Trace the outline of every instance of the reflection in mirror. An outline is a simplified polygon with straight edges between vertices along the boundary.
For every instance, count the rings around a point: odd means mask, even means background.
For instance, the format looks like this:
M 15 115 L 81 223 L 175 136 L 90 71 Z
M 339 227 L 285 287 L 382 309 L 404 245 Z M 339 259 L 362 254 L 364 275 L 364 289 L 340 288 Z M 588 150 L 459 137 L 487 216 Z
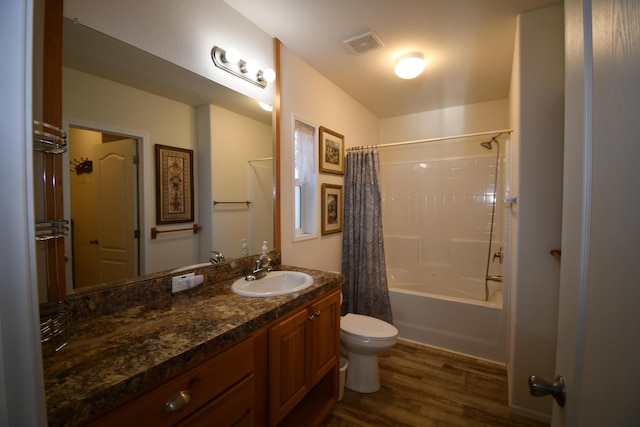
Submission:
M 122 135 L 115 135 L 104 132 L 69 126 L 68 137 L 69 176 L 68 183 L 70 226 L 70 238 L 66 240 L 65 252 L 71 255 L 66 277 L 71 278 L 74 289 L 139 276 L 139 239 L 136 232 L 139 228 L 138 219 L 138 162 L 138 138 Z
M 64 160 L 65 217 L 71 213 L 72 229 L 66 243 L 67 292 L 98 283 L 126 280 L 130 278 L 208 261 L 212 250 L 222 251 L 228 260 L 242 256 L 242 240 L 247 239 L 249 255 L 258 253 L 264 239 L 272 250 L 274 222 L 273 137 L 270 113 L 261 109 L 256 101 L 164 60 L 91 29 L 65 19 L 63 41 L 63 117 L 69 136 L 70 149 Z M 137 170 L 131 165 L 132 179 L 124 178 L 121 173 L 112 173 L 112 184 L 102 186 L 110 194 L 132 193 L 134 202 L 125 214 L 132 217 L 134 238 L 131 260 L 127 265 L 104 261 L 101 251 L 100 229 L 111 225 L 82 218 L 97 214 L 105 217 L 105 210 L 97 209 L 98 155 L 91 150 L 115 149 L 113 140 L 132 139 L 124 150 L 138 159 Z M 194 150 L 196 221 L 201 229 L 199 233 L 187 232 L 162 233 L 152 240 L 149 232 L 152 227 L 162 230 L 191 227 L 193 223 L 157 225 L 155 217 L 155 170 L 153 148 L 155 143 Z M 112 218 L 126 215 L 114 204 L 105 203 L 111 210 L 106 216 Z M 244 204 L 214 204 L 213 201 L 249 201 Z M 92 138 L 100 142 L 87 143 Z

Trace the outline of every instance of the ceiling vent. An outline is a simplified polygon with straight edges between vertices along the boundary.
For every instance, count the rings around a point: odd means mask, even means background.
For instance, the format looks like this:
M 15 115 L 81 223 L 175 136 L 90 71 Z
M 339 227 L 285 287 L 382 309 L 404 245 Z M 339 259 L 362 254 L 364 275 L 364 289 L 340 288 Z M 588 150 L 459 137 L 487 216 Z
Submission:
M 379 37 L 374 31 L 370 31 L 366 33 L 347 40 L 343 41 L 343 44 L 348 47 L 351 52 L 357 55 L 361 54 L 376 48 L 383 47 L 384 45 Z

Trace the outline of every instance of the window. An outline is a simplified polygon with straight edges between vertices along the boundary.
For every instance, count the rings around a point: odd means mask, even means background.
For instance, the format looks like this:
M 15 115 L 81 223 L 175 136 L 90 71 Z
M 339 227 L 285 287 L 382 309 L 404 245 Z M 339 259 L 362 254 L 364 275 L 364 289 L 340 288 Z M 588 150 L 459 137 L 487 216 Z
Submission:
M 294 240 L 306 238 L 315 237 L 316 231 L 316 175 L 315 164 L 317 144 L 317 127 L 306 123 L 294 117 L 293 119 L 294 125 L 293 133 L 294 147 L 294 225 L 295 229 Z

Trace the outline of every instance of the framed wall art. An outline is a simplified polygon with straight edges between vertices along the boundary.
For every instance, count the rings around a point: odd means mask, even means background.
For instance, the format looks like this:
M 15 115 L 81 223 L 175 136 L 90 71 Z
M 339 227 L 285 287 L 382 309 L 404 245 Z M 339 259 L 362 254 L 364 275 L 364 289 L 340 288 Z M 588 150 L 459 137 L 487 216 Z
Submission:
M 319 127 L 319 138 L 320 144 L 319 148 L 320 168 L 321 172 L 333 173 L 335 174 L 344 175 L 344 136 L 325 127 Z
M 156 144 L 155 148 L 156 166 L 156 220 L 157 224 L 164 224 L 190 222 L 194 222 L 194 197 L 193 174 L 193 150 L 178 148 Z
M 321 234 L 324 235 L 342 232 L 343 210 L 343 194 L 342 196 L 343 187 L 339 185 L 327 184 L 326 183 L 322 185 L 322 221 Z

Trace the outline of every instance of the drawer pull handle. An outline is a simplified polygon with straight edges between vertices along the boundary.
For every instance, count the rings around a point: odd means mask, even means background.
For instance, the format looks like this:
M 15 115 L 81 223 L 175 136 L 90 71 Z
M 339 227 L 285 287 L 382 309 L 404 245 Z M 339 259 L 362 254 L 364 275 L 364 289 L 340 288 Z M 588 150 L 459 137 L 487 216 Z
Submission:
M 184 407 L 190 400 L 192 395 L 187 391 L 181 391 L 175 395 L 165 403 L 164 408 L 164 413 L 172 413 L 177 411 Z
M 320 317 L 321 313 L 320 311 L 316 311 L 316 312 L 308 316 L 308 320 L 312 321 L 319 317 Z

